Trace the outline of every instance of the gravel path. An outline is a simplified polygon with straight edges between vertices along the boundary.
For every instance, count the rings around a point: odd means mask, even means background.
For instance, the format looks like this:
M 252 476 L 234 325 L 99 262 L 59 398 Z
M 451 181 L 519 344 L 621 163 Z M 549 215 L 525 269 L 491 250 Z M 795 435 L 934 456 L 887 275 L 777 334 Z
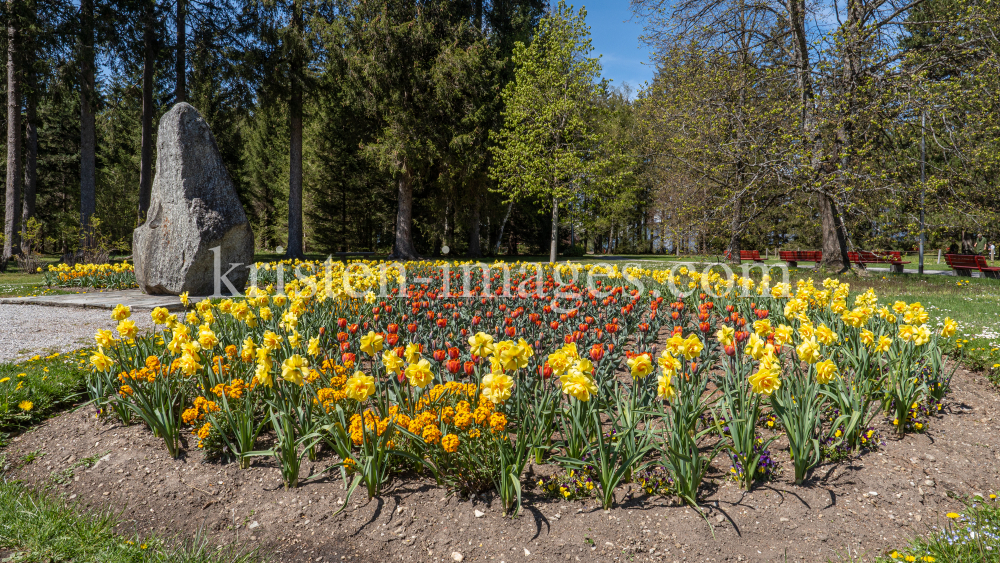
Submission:
M 117 324 L 110 316 L 111 311 L 106 309 L 80 308 L 11 304 L 0 304 L 0 363 L 14 362 L 26 359 L 36 354 L 47 354 L 70 351 L 94 344 L 93 336 L 98 329 L 114 329 Z M 141 331 L 153 328 L 148 311 L 135 311 L 131 317 Z

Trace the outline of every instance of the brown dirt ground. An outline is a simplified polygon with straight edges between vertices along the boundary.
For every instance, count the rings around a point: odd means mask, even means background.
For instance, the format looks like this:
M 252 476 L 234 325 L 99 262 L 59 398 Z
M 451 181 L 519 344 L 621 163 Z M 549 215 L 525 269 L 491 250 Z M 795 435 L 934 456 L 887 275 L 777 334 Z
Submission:
M 382 498 L 366 501 L 363 490 L 357 490 L 348 509 L 334 517 L 345 494 L 340 478 L 304 480 L 331 461 L 304 462 L 300 488 L 284 491 L 274 461 L 261 458 L 249 470 L 204 461 L 198 451 L 172 461 L 159 440 L 141 425 L 127 427 L 98 421 L 89 407 L 64 414 L 15 439 L 5 454 L 12 461 L 33 450 L 46 455 L 15 472 L 15 477 L 38 487 L 50 485 L 59 493 L 86 506 L 110 506 L 122 511 L 123 532 L 191 534 L 203 527 L 218 541 L 257 545 L 276 561 L 494 561 L 508 563 L 527 561 L 836 561 L 851 555 L 867 560 L 944 521 L 944 514 L 962 507 L 951 495 L 987 494 L 1000 486 L 1000 395 L 984 377 L 959 369 L 941 416 L 931 420 L 925 433 L 908 435 L 900 441 L 888 436 L 881 451 L 818 467 L 804 486 L 793 486 L 787 452 L 781 440 L 770 447 L 785 470 L 778 479 L 746 493 L 730 481 L 719 481 L 729 466 L 724 455 L 716 458 L 713 484 L 706 492 L 706 521 L 692 509 L 662 497 L 649 497 L 634 485 L 624 487 L 617 496 L 620 505 L 611 511 L 600 510 L 593 500 L 560 501 L 538 496 L 529 473 L 525 508 L 519 519 L 504 518 L 491 494 L 463 500 L 435 486 L 432 480 L 416 478 L 397 480 Z M 53 485 L 52 476 L 89 455 L 101 458 L 91 469 L 78 468 L 67 485 Z M 891 432 L 882 420 L 883 437 Z

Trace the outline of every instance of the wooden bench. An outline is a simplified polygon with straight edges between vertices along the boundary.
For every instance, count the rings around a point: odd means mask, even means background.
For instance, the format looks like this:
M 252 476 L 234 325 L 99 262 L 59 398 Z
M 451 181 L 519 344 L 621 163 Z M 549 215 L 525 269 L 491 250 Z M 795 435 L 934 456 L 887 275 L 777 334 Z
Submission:
M 901 253 L 897 251 L 876 253 L 869 251 L 862 251 L 858 252 L 848 252 L 849 260 L 862 268 L 866 268 L 867 264 L 889 264 L 891 272 L 896 273 L 903 273 L 903 264 L 911 263 L 902 261 Z
M 971 277 L 972 271 L 977 270 L 981 272 L 984 277 L 1000 279 L 1000 267 L 990 267 L 987 262 L 984 256 L 979 255 L 945 254 L 946 263 L 955 271 L 956 275 L 966 277 Z
M 822 251 L 779 251 L 780 260 L 786 261 L 789 267 L 797 267 L 799 261 L 815 262 L 818 263 L 822 260 Z
M 740 250 L 740 260 L 748 260 L 758 262 L 763 262 L 760 256 L 759 251 L 755 250 Z M 724 256 L 727 260 L 730 259 L 730 254 L 729 250 L 724 251 Z

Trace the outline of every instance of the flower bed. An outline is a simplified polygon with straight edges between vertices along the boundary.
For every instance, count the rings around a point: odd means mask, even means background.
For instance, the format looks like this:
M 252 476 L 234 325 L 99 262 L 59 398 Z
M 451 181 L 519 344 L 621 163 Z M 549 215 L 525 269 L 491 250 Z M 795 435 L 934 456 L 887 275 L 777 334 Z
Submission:
M 106 288 L 117 289 L 129 289 L 137 287 L 133 265 L 126 262 L 112 264 L 77 264 L 73 266 L 66 264 L 50 265 L 44 272 L 45 284 L 49 287 L 55 286 L 64 287 L 86 287 L 102 289 Z
M 695 505 L 710 461 L 723 450 L 733 463 L 732 477 L 748 488 L 778 470 L 768 450 L 782 431 L 787 438 L 794 481 L 799 482 L 831 451 L 844 456 L 873 445 L 872 420 L 886 414 L 899 434 L 920 430 L 927 421 L 919 416 L 940 403 L 951 379 L 942 366 L 941 340 L 954 335 L 954 322 L 933 330 L 920 303 L 881 305 L 871 291 L 849 299 L 850 287 L 833 280 L 788 285 L 679 270 L 673 272 L 594 266 L 524 267 L 507 282 L 499 272 L 474 283 L 439 264 L 420 263 L 345 276 L 337 265 L 277 288 L 252 289 L 245 298 L 202 302 L 180 319 L 159 308 L 152 315 L 161 331 L 139 336 L 124 306 L 115 310 L 119 333 L 99 332 L 88 387 L 105 415 L 150 426 L 174 457 L 184 448 L 183 432 L 188 428 L 209 456 L 249 465 L 255 456 L 273 456 L 279 463 L 286 486 L 297 486 L 301 459 L 333 451 L 330 464 L 354 489 L 363 485 L 371 498 L 396 474 L 424 470 L 443 486 L 469 494 L 493 487 L 509 513 L 519 511 L 522 485 L 566 495 L 594 495 L 605 508 L 614 504 L 616 487 L 628 481 Z M 556 464 L 559 476 L 536 483 L 521 483 L 527 462 Z M 403 268 L 421 282 L 406 284 Z M 273 447 L 261 451 L 264 433 Z

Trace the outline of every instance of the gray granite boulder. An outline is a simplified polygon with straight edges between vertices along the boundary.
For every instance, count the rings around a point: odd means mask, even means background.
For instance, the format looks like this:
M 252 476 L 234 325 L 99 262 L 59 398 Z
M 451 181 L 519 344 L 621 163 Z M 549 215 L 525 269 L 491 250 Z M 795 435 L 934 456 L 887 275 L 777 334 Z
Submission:
M 254 243 L 252 231 L 231 179 L 222 162 L 217 145 L 208 125 L 196 109 L 187 103 L 178 103 L 161 118 L 158 131 L 156 172 L 152 187 L 150 207 L 146 220 L 133 233 L 133 255 L 136 278 L 140 289 L 147 294 L 179 294 L 186 291 L 193 295 L 211 295 L 217 288 L 216 259 L 217 252 L 221 272 L 237 291 L 243 291 L 249 276 L 249 266 L 253 260 Z M 229 271 L 233 263 L 243 264 Z M 222 279 L 221 288 L 226 291 L 227 286 Z

